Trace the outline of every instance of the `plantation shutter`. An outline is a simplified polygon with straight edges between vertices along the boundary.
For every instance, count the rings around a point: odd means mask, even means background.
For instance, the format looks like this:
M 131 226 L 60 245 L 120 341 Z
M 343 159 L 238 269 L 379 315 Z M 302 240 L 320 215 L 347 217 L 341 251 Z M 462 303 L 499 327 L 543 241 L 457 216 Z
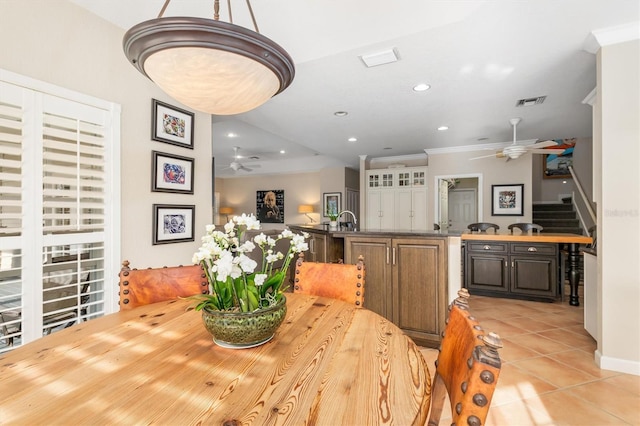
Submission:
M 105 273 L 119 263 L 114 242 L 119 221 L 114 219 L 119 192 L 113 166 L 119 135 L 118 107 L 76 93 L 67 98 L 0 82 L 0 192 L 2 199 L 0 206 L 0 340 L 0 353 L 61 329 L 114 311 L 116 295 L 113 286 L 105 287 Z
M 22 218 L 23 199 L 22 192 L 22 146 L 24 135 L 23 106 L 23 91 L 15 86 L 0 82 L 0 229 L 0 351 L 17 341 L 21 341 L 22 319 L 21 313 L 23 305 L 22 291 L 23 287 L 22 274 L 22 255 L 21 244 L 23 223 Z

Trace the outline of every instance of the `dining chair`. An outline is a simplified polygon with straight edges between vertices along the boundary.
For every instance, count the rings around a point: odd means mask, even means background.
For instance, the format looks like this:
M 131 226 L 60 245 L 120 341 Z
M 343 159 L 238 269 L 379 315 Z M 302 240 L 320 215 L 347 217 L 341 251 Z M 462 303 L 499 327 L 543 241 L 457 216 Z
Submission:
M 544 228 L 540 225 L 532 223 L 516 223 L 508 225 L 508 228 L 511 234 L 512 233 L 513 233 L 514 228 L 520 229 L 522 233 L 526 233 L 530 231 L 534 231 L 539 234 L 543 229 Z
M 294 278 L 294 293 L 308 294 L 338 299 L 356 305 L 356 307 L 362 307 L 364 302 L 365 280 L 365 270 L 364 257 L 360 255 L 356 264 L 307 262 L 304 262 L 304 253 L 300 253 L 296 263 Z
M 119 275 L 119 303 L 121 311 L 148 304 L 174 299 L 180 297 L 186 297 L 198 294 L 208 294 L 209 287 L 206 275 L 201 265 L 196 265 L 140 269 L 130 269 L 129 260 L 124 260 Z
M 464 425 L 481 425 L 485 422 L 501 368 L 501 362 L 497 349 L 503 346 L 499 336 L 493 332 L 486 333 L 469 311 L 469 294 L 466 288 L 458 292 L 459 297 L 449 306 L 449 315 L 437 359 L 435 375 L 432 387 L 431 408 L 428 425 L 433 426 L 438 425 L 442 412 L 445 398 L 448 394 L 453 419 L 447 424 Z
M 472 232 L 485 232 L 490 229 L 493 228 L 496 233 L 500 228 L 497 224 L 485 222 L 480 222 L 482 223 L 472 223 L 467 226 L 468 229 Z

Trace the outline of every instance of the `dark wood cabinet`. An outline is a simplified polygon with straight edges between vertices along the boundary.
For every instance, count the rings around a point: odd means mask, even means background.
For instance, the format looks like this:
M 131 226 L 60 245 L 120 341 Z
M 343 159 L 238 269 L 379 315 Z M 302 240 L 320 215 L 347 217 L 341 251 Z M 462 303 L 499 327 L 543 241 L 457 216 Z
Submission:
M 525 298 L 538 300 L 542 299 L 553 300 L 557 297 L 558 251 L 556 244 L 545 244 L 522 242 L 483 241 L 468 241 L 466 246 L 465 279 L 465 285 L 472 294 Z
M 344 244 L 343 239 L 334 237 L 328 230 L 316 229 L 306 226 L 288 225 L 290 230 L 297 233 L 304 232 L 308 233 L 309 237 L 307 241 L 309 249 L 305 254 L 305 260 L 309 261 L 325 263 L 336 263 L 344 259 Z
M 430 238 L 392 238 L 362 236 L 345 238 L 345 262 L 354 264 L 360 254 L 364 256 L 366 267 L 365 296 L 364 306 L 388 319 L 398 326 L 419 345 L 437 347 L 441 339 L 440 333 L 444 329 L 447 304 L 446 298 L 447 286 L 447 252 L 446 239 Z

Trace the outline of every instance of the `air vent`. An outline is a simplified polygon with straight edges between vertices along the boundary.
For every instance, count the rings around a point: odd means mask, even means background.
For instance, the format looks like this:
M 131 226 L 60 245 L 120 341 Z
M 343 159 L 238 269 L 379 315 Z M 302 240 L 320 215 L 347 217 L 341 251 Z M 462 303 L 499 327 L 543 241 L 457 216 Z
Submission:
M 546 98 L 546 96 L 541 96 L 539 97 L 523 99 L 518 100 L 516 104 L 516 107 L 529 106 L 537 105 L 543 103 Z
M 257 156 L 251 156 L 247 158 L 250 160 L 258 160 L 261 158 Z
M 372 67 L 392 63 L 397 61 L 398 59 L 395 49 L 391 49 L 379 52 L 371 54 L 361 56 L 362 61 L 364 62 L 367 67 Z

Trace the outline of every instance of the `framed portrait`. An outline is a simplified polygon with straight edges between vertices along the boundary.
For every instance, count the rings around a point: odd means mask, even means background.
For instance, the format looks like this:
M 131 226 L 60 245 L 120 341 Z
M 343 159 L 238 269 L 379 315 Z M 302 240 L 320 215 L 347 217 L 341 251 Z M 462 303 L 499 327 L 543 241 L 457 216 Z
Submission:
M 559 154 L 543 154 L 543 178 L 548 179 L 552 179 L 557 178 L 561 179 L 572 178 L 569 168 L 572 164 L 573 160 L 573 153 L 576 141 L 575 137 L 570 139 L 557 139 L 552 141 L 556 144 L 545 148 L 546 149 L 563 149 L 563 152 Z
M 523 203 L 523 192 L 524 184 L 514 184 L 510 185 L 492 185 L 492 216 L 524 216 Z
M 323 193 L 323 217 L 329 217 L 331 213 L 331 215 L 337 215 L 341 210 L 341 192 L 336 192 L 334 193 Z
M 284 218 L 285 214 L 284 207 L 284 190 L 260 190 L 256 192 L 256 217 L 262 223 L 284 223 Z
M 152 151 L 152 191 L 158 192 L 194 194 L 194 159 L 156 151 Z
M 153 204 L 153 245 L 183 242 L 194 241 L 195 205 L 179 205 Z
M 193 138 L 194 130 L 194 113 L 178 108 L 152 98 L 152 140 L 192 149 L 194 148 L 194 142 Z

